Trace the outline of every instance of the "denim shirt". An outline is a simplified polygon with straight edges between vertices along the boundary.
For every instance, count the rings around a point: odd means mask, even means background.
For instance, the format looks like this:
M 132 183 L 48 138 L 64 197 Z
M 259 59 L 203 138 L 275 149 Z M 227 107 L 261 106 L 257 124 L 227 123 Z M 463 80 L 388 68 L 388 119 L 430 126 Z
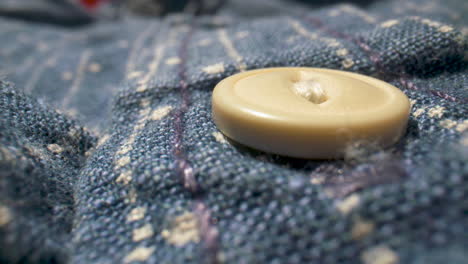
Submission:
M 97 6 L 81 6 L 72 0 L 0 1 L 0 263 L 362 263 L 366 264 L 423 263 L 466 263 L 468 242 L 468 89 L 467 61 L 468 2 L 461 0 L 397 0 L 340 2 L 334 1 L 239 0 L 217 1 L 211 6 L 205 1 L 149 1 L 145 4 L 97 1 Z M 322 161 L 295 159 L 262 152 L 237 144 L 218 131 L 211 117 L 211 94 L 215 85 L 225 77 L 247 70 L 281 66 L 300 66 L 338 69 L 376 77 L 398 87 L 410 98 L 412 109 L 406 134 L 396 145 L 386 148 L 368 145 L 351 146 L 343 159 Z

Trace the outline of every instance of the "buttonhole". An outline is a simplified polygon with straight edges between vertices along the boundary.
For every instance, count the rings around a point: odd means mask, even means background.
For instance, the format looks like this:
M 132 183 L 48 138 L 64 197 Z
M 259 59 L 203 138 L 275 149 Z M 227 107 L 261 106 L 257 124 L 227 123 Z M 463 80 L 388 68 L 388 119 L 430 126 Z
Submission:
M 293 83 L 292 88 L 293 92 L 297 95 L 302 97 L 307 100 L 315 104 L 319 104 L 323 103 L 328 100 L 328 97 L 320 82 L 317 81 L 312 79 L 308 79 L 310 80 L 299 80 Z

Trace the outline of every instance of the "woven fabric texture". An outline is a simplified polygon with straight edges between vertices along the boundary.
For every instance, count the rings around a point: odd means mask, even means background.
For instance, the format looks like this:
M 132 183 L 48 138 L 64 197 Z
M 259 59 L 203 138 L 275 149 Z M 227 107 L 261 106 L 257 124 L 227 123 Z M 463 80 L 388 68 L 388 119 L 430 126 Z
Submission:
M 466 263 L 468 243 L 468 61 L 467 56 L 468 2 L 463 0 L 402 0 L 358 1 L 345 4 L 338 1 L 234 0 L 218 3 L 215 14 L 176 13 L 144 16 L 121 10 L 122 15 L 109 21 L 65 1 L 6 1 L 0 3 L 0 263 L 361 263 L 365 264 L 428 263 Z M 307 66 L 345 70 L 373 76 L 395 85 L 411 99 L 412 108 L 407 134 L 394 146 L 384 149 L 369 145 L 351 146 L 342 160 L 320 161 L 294 159 L 256 151 L 226 139 L 216 128 L 211 117 L 211 93 L 217 82 L 235 73 L 252 69 L 281 66 Z

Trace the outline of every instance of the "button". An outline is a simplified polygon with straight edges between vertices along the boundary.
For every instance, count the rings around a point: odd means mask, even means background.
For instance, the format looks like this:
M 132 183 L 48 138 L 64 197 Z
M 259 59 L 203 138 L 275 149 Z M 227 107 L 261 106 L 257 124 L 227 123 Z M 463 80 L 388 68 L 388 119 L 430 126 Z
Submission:
M 374 78 L 354 73 L 327 69 L 289 67 L 291 68 L 270 68 L 243 72 L 224 79 L 214 89 L 212 101 L 213 119 L 219 130 L 229 138 L 244 145 L 263 151 L 292 157 L 316 159 L 341 158 L 349 146 L 358 143 L 371 144 L 383 147 L 396 143 L 405 131 L 410 111 L 410 104 L 407 96 L 394 86 Z

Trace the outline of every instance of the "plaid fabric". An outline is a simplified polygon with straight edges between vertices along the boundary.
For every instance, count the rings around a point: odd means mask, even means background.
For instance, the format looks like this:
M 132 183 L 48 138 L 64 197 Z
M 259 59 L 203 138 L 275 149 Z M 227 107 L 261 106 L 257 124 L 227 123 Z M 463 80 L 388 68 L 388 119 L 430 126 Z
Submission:
M 213 15 L 174 14 L 163 17 L 143 17 L 129 13 L 116 20 L 99 20 L 83 26 L 93 18 L 74 5 L 67 5 L 57 17 L 51 10 L 64 7 L 63 2 L 42 0 L 31 7 L 20 1 L 0 1 L 0 74 L 4 80 L 0 84 L 0 263 L 7 263 L 333 263 L 467 263 L 468 199 L 467 40 L 468 4 L 461 0 L 361 1 L 351 4 L 323 1 L 228 1 Z M 404 91 L 411 99 L 412 111 L 407 133 L 397 145 L 384 150 L 369 145 L 351 146 L 344 160 L 324 161 L 300 160 L 258 152 L 226 139 L 216 128 L 211 118 L 211 91 L 218 81 L 239 71 L 276 66 L 306 66 L 338 69 L 371 75 L 389 82 Z M 21 13 L 10 11 L 16 5 L 26 9 Z

